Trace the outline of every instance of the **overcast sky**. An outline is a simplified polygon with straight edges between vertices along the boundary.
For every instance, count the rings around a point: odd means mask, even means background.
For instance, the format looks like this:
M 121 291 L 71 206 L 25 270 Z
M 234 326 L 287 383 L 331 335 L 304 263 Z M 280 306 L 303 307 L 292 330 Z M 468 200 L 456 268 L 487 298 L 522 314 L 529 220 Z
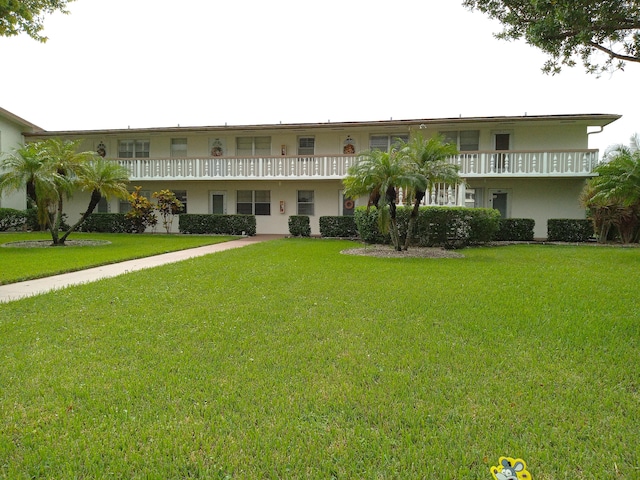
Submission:
M 0 38 L 2 95 L 0 106 L 45 129 L 50 130 L 251 124 L 434 118 L 443 117 L 597 113 L 620 114 L 624 117 L 591 138 L 590 147 L 603 149 L 614 143 L 627 143 L 630 135 L 640 131 L 638 92 L 640 64 L 629 64 L 625 70 L 598 78 L 586 74 L 581 67 L 565 70 L 558 76 L 546 76 L 540 70 L 546 58 L 540 51 L 522 42 L 506 42 L 492 37 L 501 27 L 478 12 L 469 12 L 461 6 L 462 0 L 306 0 L 238 0 L 230 1 L 184 0 L 77 0 L 69 5 L 70 15 L 55 14 L 44 21 L 48 43 L 41 44 L 28 37 Z

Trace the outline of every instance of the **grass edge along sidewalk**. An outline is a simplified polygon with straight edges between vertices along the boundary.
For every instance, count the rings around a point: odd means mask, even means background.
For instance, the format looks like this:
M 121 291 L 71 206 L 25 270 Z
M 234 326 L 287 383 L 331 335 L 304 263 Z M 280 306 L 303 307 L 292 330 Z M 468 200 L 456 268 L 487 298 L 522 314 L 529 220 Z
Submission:
M 3 285 L 0 285 L 0 303 L 6 302 L 59 289 L 72 285 L 76 285 L 111 277 L 143 269 L 180 261 L 195 257 L 241 247 L 251 244 L 282 237 L 277 235 L 261 235 L 250 237 L 244 237 L 209 245 L 188 248 L 171 252 L 107 264 L 56 275 Z

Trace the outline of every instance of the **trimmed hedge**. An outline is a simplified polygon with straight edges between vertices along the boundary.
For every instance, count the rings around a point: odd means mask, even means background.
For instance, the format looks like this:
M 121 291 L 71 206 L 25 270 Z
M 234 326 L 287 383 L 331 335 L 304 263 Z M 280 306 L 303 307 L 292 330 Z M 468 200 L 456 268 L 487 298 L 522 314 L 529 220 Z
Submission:
M 499 229 L 494 238 L 497 241 L 534 241 L 534 232 L 535 220 L 523 218 L 501 218 L 499 222 Z
M 288 218 L 289 232 L 293 236 L 309 237 L 311 233 L 309 216 L 301 215 L 293 215 Z
M 89 215 L 83 224 L 81 225 L 80 230 L 86 232 L 113 233 L 131 233 L 136 230 L 132 221 L 126 218 L 126 214 L 122 213 L 94 213 Z
M 321 216 L 319 220 L 320 235 L 323 237 L 344 238 L 353 238 L 358 236 L 358 232 L 354 216 Z
M 585 242 L 594 237 L 594 229 L 592 221 L 587 219 L 549 219 L 547 223 L 547 241 L 580 242 Z
M 0 208 L 0 231 L 19 230 L 23 228 L 26 224 L 28 219 L 28 215 L 26 211 L 19 210 L 10 208 Z
M 254 215 L 242 215 L 238 214 L 232 215 L 210 214 L 181 214 L 179 217 L 179 232 L 187 234 L 213 234 L 236 235 L 243 235 L 254 236 L 256 233 L 256 219 Z
M 412 244 L 423 247 L 440 246 L 448 248 L 459 248 L 467 245 L 488 243 L 493 239 L 499 227 L 499 211 L 492 209 L 456 207 L 421 207 L 415 228 Z M 390 239 L 388 234 L 384 235 L 380 233 L 378 226 L 378 211 L 374 206 L 367 214 L 366 207 L 357 207 L 355 211 L 355 220 L 360 238 L 367 243 L 389 243 Z M 398 207 L 396 215 L 401 243 L 405 242 L 410 215 L 412 208 L 408 207 Z

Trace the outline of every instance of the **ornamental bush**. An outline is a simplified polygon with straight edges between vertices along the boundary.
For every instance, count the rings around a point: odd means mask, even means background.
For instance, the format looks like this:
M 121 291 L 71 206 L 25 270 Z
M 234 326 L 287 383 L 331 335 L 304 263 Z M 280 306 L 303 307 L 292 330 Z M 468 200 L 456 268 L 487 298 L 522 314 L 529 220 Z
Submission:
M 132 233 L 135 229 L 133 222 L 123 213 L 94 213 L 89 215 L 83 224 L 81 225 L 80 230 L 86 232 L 115 233 Z
M 301 215 L 293 215 L 288 218 L 289 232 L 293 236 L 309 237 L 311 233 L 309 216 Z
M 242 215 L 238 214 L 234 215 L 208 214 L 181 214 L 179 217 L 179 232 L 187 234 L 210 234 L 233 235 L 243 235 L 254 236 L 256 233 L 256 220 L 254 215 Z
M 585 242 L 594 237 L 594 230 L 593 221 L 586 219 L 549 219 L 547 223 L 547 231 L 548 241 L 579 242 Z
M 496 234 L 494 239 L 497 241 L 534 241 L 534 230 L 535 222 L 533 219 L 517 218 L 506 218 L 508 219 L 501 218 L 499 222 L 499 229 Z
M 421 207 L 414 231 L 413 245 L 422 247 L 441 246 L 448 248 L 460 248 L 467 245 L 487 243 L 491 241 L 498 229 L 499 223 L 499 214 L 497 210 L 481 208 L 449 207 Z M 355 211 L 355 220 L 361 240 L 367 243 L 389 243 L 389 235 L 380 234 L 378 223 L 378 211 L 374 206 L 367 214 L 366 207 L 357 207 Z M 404 243 L 411 211 L 411 207 L 398 207 L 396 215 L 401 243 Z
M 322 237 L 341 238 L 353 238 L 358 236 L 358 232 L 354 216 L 323 216 L 319 218 L 319 223 L 320 233 Z
M 27 213 L 28 212 L 10 208 L 0 208 L 0 231 L 19 230 L 23 228 L 27 222 Z

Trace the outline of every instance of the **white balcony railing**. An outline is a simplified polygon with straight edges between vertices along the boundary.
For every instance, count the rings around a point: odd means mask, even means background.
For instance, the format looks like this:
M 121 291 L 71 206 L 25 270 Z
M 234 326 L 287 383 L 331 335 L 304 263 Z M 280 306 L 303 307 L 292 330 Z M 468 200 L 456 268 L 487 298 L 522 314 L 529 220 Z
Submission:
M 590 176 L 598 162 L 598 150 L 557 150 L 555 151 L 524 151 L 484 152 L 465 152 L 458 155 L 453 161 L 460 166 L 460 174 L 465 177 L 504 176 Z
M 117 162 L 127 168 L 131 180 L 194 180 L 217 179 L 341 179 L 345 177 L 350 166 L 357 162 L 357 156 L 347 155 L 329 156 L 229 157 L 187 158 L 155 158 L 117 159 Z M 451 162 L 461 166 L 460 174 L 464 177 L 484 177 L 568 176 L 591 176 L 598 159 L 598 150 L 558 151 L 466 152 L 451 158 Z

